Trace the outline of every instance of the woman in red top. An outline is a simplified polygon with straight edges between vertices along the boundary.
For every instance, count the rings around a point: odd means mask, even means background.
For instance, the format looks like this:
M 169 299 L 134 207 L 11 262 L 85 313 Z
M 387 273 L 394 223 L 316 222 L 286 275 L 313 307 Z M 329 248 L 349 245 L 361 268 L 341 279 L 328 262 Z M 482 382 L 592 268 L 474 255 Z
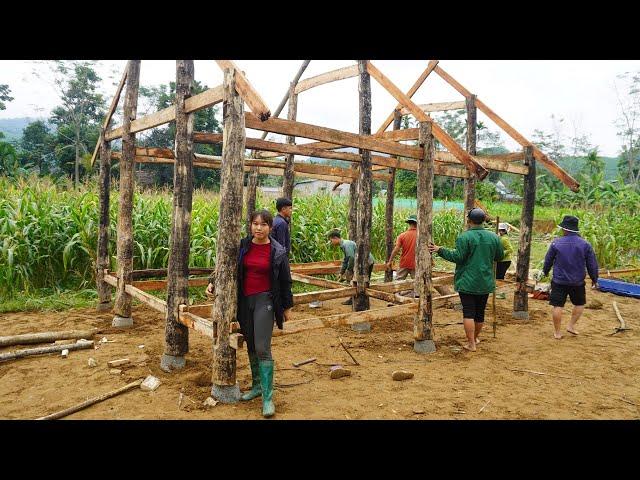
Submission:
M 291 276 L 286 249 L 270 236 L 273 220 L 272 215 L 267 210 L 255 211 L 251 216 L 251 235 L 241 240 L 238 264 L 238 318 L 243 336 L 246 340 L 252 375 L 252 389 L 243 395 L 240 400 L 247 401 L 262 395 L 263 415 L 268 418 L 275 413 L 275 407 L 272 399 L 274 363 L 271 354 L 271 342 L 274 320 L 281 330 L 283 326 L 283 321 L 288 320 L 293 302 L 291 287 Z M 212 294 L 214 289 L 213 283 L 209 283 L 208 290 Z

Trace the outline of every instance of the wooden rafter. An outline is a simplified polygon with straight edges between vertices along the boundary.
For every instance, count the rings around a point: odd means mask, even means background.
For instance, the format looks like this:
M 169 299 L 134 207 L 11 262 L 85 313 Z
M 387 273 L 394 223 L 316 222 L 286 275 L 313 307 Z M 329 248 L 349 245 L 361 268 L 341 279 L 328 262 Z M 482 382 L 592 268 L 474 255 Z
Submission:
M 121 79 L 106 116 L 103 124 L 102 129 L 91 159 L 91 166 L 93 167 L 98 152 L 105 132 L 117 107 L 123 88 L 125 84 L 128 72 L 129 66 L 129 62 L 127 62 Z
M 573 191 L 578 192 L 580 184 L 563 169 L 546 155 L 537 147 L 517 131 L 503 119 L 499 116 L 478 98 L 475 99 L 476 106 L 507 134 L 522 146 L 531 146 L 533 149 L 533 156 L 538 160 L 555 176 Z M 438 66 L 435 71 L 439 76 L 465 97 L 469 97 L 472 94 L 450 75 Z
M 300 81 L 296 86 L 294 92 L 297 94 L 320 85 L 340 80 L 357 76 L 359 74 L 357 65 L 354 65 L 345 67 L 328 72 Z
M 423 104 L 419 104 L 418 107 L 423 111 L 427 113 L 436 112 L 465 109 L 465 101 L 454 101 L 450 102 L 442 102 Z M 408 108 L 402 107 L 400 111 L 402 115 L 407 115 L 411 113 Z
M 434 137 L 462 162 L 469 170 L 475 173 L 480 180 L 488 175 L 488 171 L 480 164 L 476 161 L 463 149 L 436 123 L 389 79 L 376 67 L 371 62 L 367 62 L 367 69 L 371 76 L 374 78 L 405 107 L 421 122 L 431 122 L 433 125 L 432 129 Z
M 255 114 L 263 121 L 267 119 L 271 116 L 271 112 L 265 102 L 254 87 L 250 83 L 243 72 L 230 60 L 215 60 L 221 70 L 230 69 L 235 69 L 236 85 L 238 92 L 248 106 L 251 111 Z
M 427 67 L 407 93 L 407 97 L 411 98 L 416 92 L 424 82 L 433 70 L 435 69 L 439 62 L 438 60 L 431 60 Z M 380 127 L 376 133 L 376 135 L 381 135 L 390 125 L 393 121 L 394 115 L 395 110 L 399 110 L 403 106 L 400 102 L 385 120 Z

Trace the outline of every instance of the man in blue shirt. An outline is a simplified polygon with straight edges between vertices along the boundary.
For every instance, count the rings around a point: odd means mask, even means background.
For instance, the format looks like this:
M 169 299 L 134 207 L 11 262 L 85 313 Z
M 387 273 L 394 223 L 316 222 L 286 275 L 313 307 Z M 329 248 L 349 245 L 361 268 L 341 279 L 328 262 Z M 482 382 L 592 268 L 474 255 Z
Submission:
M 594 251 L 591 245 L 579 235 L 578 224 L 580 220 L 576 216 L 565 215 L 559 226 L 563 232 L 563 236 L 555 239 L 551 244 L 545 257 L 542 274 L 546 277 L 553 265 L 553 275 L 551 283 L 550 303 L 553 307 L 554 339 L 562 339 L 560 331 L 563 308 L 568 295 L 574 307 L 571 318 L 567 327 L 567 332 L 577 336 L 578 334 L 574 327 L 584 310 L 586 302 L 585 279 L 585 267 L 592 281 L 592 288 L 597 288 L 598 274 L 598 265 Z
M 287 255 L 289 255 L 291 250 L 290 231 L 290 223 L 292 212 L 292 200 L 282 197 L 276 200 L 276 208 L 278 212 L 273 221 L 273 227 L 271 232 L 271 236 L 286 249 Z

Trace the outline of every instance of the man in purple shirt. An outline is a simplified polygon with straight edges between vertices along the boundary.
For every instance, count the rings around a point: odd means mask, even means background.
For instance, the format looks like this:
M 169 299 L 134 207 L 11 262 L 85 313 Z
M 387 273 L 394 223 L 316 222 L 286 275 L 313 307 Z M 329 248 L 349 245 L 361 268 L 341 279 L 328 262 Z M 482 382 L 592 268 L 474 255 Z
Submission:
M 553 307 L 554 339 L 561 339 L 561 322 L 563 309 L 568 295 L 574 307 L 567 329 L 570 334 L 579 335 L 574 327 L 584 310 L 586 302 L 585 279 L 585 267 L 592 281 L 592 288 L 597 288 L 598 274 L 598 266 L 595 254 L 591 245 L 579 235 L 578 224 L 579 220 L 576 216 L 565 215 L 559 226 L 563 232 L 563 236 L 555 239 L 551 244 L 545 258 L 543 270 L 543 275 L 547 276 L 553 265 L 553 275 L 551 283 L 550 303 Z
M 287 255 L 289 255 L 291 250 L 290 233 L 290 223 L 292 212 L 292 200 L 282 197 L 276 200 L 276 208 L 278 212 L 273 221 L 273 227 L 271 232 L 271 236 L 286 249 Z

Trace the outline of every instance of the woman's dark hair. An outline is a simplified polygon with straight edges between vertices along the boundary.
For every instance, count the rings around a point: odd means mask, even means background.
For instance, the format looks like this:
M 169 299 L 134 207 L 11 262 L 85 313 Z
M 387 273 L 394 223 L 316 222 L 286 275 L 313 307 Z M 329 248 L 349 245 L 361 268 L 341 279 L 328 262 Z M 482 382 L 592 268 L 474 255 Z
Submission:
M 268 224 L 269 228 L 272 228 L 273 224 L 273 217 L 271 213 L 267 210 L 265 209 L 261 209 L 263 210 L 258 210 L 253 212 L 250 217 L 250 222 L 252 223 L 257 217 L 261 217 L 264 222 Z

